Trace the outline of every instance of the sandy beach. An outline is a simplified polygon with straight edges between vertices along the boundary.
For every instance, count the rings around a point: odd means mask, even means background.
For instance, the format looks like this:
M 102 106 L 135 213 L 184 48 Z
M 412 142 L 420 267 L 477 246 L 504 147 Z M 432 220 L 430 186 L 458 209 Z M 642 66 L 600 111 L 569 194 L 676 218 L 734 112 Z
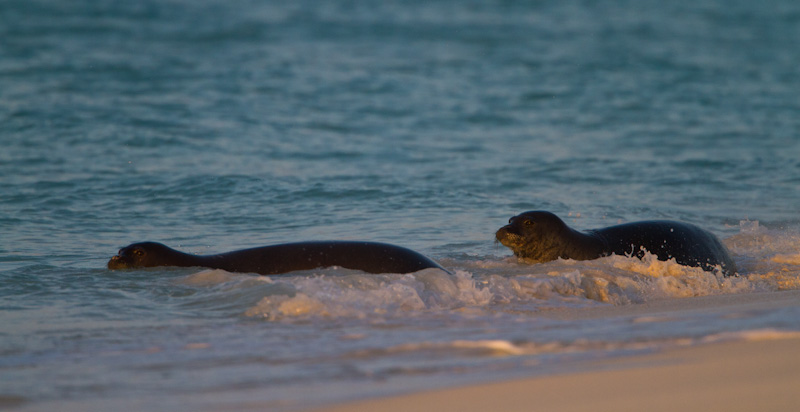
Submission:
M 318 412 L 359 411 L 460 411 L 710 411 L 800 411 L 800 333 L 768 329 L 746 331 L 739 334 L 719 336 L 700 344 L 675 348 L 648 355 L 624 357 L 586 364 L 579 372 L 429 391 L 329 406 L 313 410 Z M 561 312 L 554 316 L 567 317 L 618 316 L 667 317 L 679 314 L 726 310 L 736 313 L 800 306 L 800 291 L 787 291 L 681 299 L 587 311 Z

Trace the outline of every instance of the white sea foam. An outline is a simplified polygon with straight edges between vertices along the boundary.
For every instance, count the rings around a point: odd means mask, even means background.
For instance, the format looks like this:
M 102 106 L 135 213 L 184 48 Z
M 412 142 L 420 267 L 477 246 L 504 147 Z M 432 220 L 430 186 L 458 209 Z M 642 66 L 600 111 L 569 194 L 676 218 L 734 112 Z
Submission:
M 726 244 L 737 258 L 737 263 L 741 272 L 757 287 L 762 290 L 787 290 L 800 289 L 800 232 L 800 228 L 792 227 L 775 229 L 762 226 L 756 221 L 741 221 L 739 233 L 725 240 Z
M 223 270 L 213 269 L 201 271 L 185 277 L 180 282 L 186 285 L 201 286 L 211 286 L 231 281 L 236 278 L 237 275 Z
M 269 294 L 244 311 L 246 316 L 279 319 L 314 316 L 353 317 L 391 316 L 442 310 L 478 310 L 477 314 L 488 314 L 498 311 L 538 310 L 569 305 L 583 306 L 601 303 L 620 305 L 659 299 L 750 291 L 754 286 L 746 278 L 726 278 L 694 268 L 685 268 L 674 263 L 654 261 L 641 263 L 629 262 L 630 258 L 610 257 L 608 262 L 546 273 L 509 276 L 476 274 L 461 270 L 452 275 L 433 270 L 406 275 L 329 274 L 305 277 L 288 277 L 273 281 L 275 285 L 283 285 L 287 294 Z M 652 275 L 654 265 L 665 266 L 657 275 Z
M 289 282 L 298 292 L 293 295 L 278 295 L 266 296 L 254 306 L 246 310 L 245 315 L 273 319 L 311 315 L 360 317 L 424 311 L 434 309 L 457 309 L 464 306 L 485 306 L 491 302 L 492 294 L 488 289 L 480 287 L 469 273 L 458 272 L 452 276 L 438 270 L 425 270 L 414 274 L 404 275 L 380 275 L 352 274 L 340 276 L 334 274 L 330 275 L 286 278 L 275 282 Z
M 771 328 L 767 328 L 765 329 L 758 329 L 730 332 L 726 332 L 710 335 L 702 339 L 702 343 L 711 343 L 733 341 L 761 341 L 787 339 L 800 339 L 800 331 L 782 330 Z
M 778 254 L 774 255 L 771 259 L 773 262 L 781 264 L 794 265 L 800 265 L 800 252 L 795 254 Z
M 356 351 L 350 353 L 344 356 L 352 358 L 364 358 L 403 354 L 404 353 L 433 352 L 445 352 L 449 354 L 459 353 L 465 356 L 514 356 L 528 354 L 532 353 L 530 349 L 505 340 L 455 340 L 449 341 L 432 342 L 430 341 L 408 343 L 386 347 L 374 348 Z
M 363 359 L 405 355 L 419 356 L 424 353 L 445 353 L 449 356 L 457 355 L 472 357 L 504 357 L 549 354 L 577 353 L 597 351 L 648 351 L 704 344 L 743 341 L 758 341 L 788 339 L 800 339 L 800 332 L 769 328 L 718 333 L 697 337 L 676 337 L 635 340 L 598 340 L 582 339 L 562 341 L 526 342 L 514 342 L 499 339 L 435 341 L 411 342 L 397 345 L 357 350 L 341 355 L 345 359 Z

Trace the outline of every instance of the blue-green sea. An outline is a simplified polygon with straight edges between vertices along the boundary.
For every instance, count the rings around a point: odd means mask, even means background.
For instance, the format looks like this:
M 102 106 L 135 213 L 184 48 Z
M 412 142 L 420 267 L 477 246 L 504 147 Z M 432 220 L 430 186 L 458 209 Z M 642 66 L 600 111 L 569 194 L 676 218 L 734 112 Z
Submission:
M 610 358 L 760 331 L 800 332 L 799 306 L 753 311 L 728 307 L 709 313 L 649 322 L 622 316 L 571 319 L 563 313 L 718 295 L 742 296 L 800 288 L 800 4 L 794 0 L 559 1 L 385 0 L 272 1 L 266 0 L 3 0 L 0 4 L 0 409 L 27 411 L 141 410 L 146 411 L 296 410 L 336 402 L 465 383 L 564 372 L 581 360 Z M 741 274 L 730 278 L 669 262 L 613 256 L 589 262 L 520 263 L 493 235 L 510 217 L 528 210 L 550 210 L 579 231 L 649 218 L 679 220 L 702 226 L 720 237 L 732 252 Z M 120 247 L 142 240 L 158 241 L 189 253 L 208 254 L 285 242 L 329 239 L 382 241 L 415 249 L 438 261 L 454 274 L 431 270 L 410 274 L 371 274 L 334 268 L 269 277 L 194 268 L 163 268 L 111 271 L 105 265 Z

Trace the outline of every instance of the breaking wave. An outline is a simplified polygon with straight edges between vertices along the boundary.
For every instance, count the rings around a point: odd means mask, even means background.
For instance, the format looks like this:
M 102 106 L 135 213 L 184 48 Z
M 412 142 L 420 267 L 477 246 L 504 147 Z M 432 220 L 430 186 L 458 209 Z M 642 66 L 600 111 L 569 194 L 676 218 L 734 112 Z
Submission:
M 455 268 L 453 276 L 433 268 L 410 274 L 387 274 L 375 275 L 335 268 L 273 277 L 260 277 L 208 270 L 193 274 L 181 280 L 182 284 L 209 289 L 204 301 L 227 307 L 246 317 L 274 320 L 306 319 L 314 317 L 376 318 L 381 319 L 442 311 L 473 315 L 489 315 L 496 313 L 532 312 L 561 307 L 579 307 L 604 304 L 623 305 L 686 297 L 795 289 L 800 288 L 800 234 L 792 230 L 769 230 L 759 226 L 757 222 L 742 222 L 740 233 L 726 240 L 741 269 L 740 276 L 731 277 L 677 264 L 674 260 L 660 261 L 653 255 L 646 255 L 642 260 L 620 256 L 612 256 L 590 261 L 561 260 L 537 265 L 523 264 L 512 258 L 467 261 L 443 260 L 445 266 Z

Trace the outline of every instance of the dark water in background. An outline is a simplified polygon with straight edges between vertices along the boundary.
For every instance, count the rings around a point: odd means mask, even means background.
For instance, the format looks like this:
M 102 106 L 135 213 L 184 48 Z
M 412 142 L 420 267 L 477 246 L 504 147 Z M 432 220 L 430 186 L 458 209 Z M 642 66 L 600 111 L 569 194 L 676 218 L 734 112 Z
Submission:
M 716 316 L 645 325 L 614 319 L 577 324 L 543 319 L 541 310 L 800 288 L 800 201 L 800 4 L 793 1 L 545 1 L 537 3 L 440 1 L 137 1 L 4 1 L 0 6 L 0 401 L 32 410 L 139 409 L 198 410 L 258 400 L 278 409 L 439 384 L 560 370 L 559 353 L 579 351 L 587 357 L 610 356 L 647 341 L 652 349 L 683 339 L 701 340 L 713 334 L 770 328 L 798 330 L 797 314 L 789 309 L 734 319 Z M 745 276 L 729 280 L 666 263 L 611 258 L 593 262 L 522 266 L 493 241 L 493 232 L 514 214 L 531 209 L 552 210 L 580 229 L 650 218 L 685 220 L 705 227 L 727 240 Z M 267 278 L 188 270 L 107 271 L 104 262 L 121 246 L 138 240 L 157 240 L 193 253 L 207 253 L 280 242 L 313 239 L 364 239 L 396 243 L 425 252 L 457 274 L 371 275 L 333 270 Z

